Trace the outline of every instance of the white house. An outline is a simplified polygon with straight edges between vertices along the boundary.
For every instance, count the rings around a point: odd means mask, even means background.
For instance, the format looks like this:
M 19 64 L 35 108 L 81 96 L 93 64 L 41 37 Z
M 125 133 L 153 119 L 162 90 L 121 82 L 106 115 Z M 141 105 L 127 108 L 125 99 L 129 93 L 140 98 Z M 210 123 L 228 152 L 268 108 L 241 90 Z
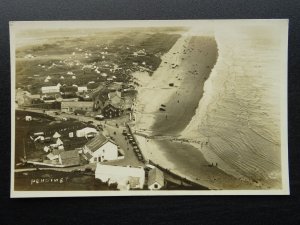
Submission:
M 32 119 L 32 117 L 30 116 L 25 116 L 25 121 L 31 121 Z
M 94 128 L 89 127 L 85 127 L 85 128 L 76 131 L 76 136 L 79 137 L 93 137 L 97 135 L 98 133 L 98 131 Z
M 46 86 L 41 88 L 42 94 L 55 93 L 59 93 L 60 91 L 60 86 Z
M 155 169 L 150 170 L 148 176 L 148 189 L 151 190 L 157 190 L 161 189 L 164 185 L 164 175 L 162 171 L 157 168 L 153 168 Z
M 145 172 L 143 168 L 142 167 L 134 168 L 136 167 L 123 166 L 119 166 L 103 165 L 99 163 L 97 163 L 95 174 L 95 179 L 99 179 L 103 182 L 108 182 L 109 184 L 113 183 L 117 183 L 118 187 L 119 190 L 140 189 L 142 189 L 145 182 Z
M 78 87 L 78 91 L 79 93 L 86 92 L 87 92 L 87 87 L 83 86 L 82 87 Z
M 112 160 L 117 160 L 118 158 L 118 146 L 111 140 L 107 138 L 101 134 L 99 134 L 88 142 L 83 148 L 83 152 L 86 157 L 89 161 L 91 163 L 96 162 L 100 162 Z

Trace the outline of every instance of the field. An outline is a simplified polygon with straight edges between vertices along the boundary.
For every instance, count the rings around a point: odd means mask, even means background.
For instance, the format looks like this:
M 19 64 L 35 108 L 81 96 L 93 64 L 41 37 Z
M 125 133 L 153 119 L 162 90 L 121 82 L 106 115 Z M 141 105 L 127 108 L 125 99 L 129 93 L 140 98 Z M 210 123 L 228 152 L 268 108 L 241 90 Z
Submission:
M 148 71 L 150 75 L 154 72 L 161 62 L 160 56 L 168 51 L 176 41 L 180 35 L 167 29 L 161 30 L 145 30 L 141 32 L 138 30 L 128 31 L 102 32 L 100 33 L 88 31 L 87 37 L 58 37 L 50 40 L 46 39 L 42 43 L 29 45 L 23 47 L 19 47 L 16 52 L 16 87 L 29 91 L 33 94 L 38 93 L 41 86 L 56 85 L 59 83 L 69 85 L 86 85 L 93 80 L 97 84 L 107 81 L 107 78 L 112 78 L 117 82 L 125 82 L 130 80 L 130 74 L 135 71 L 144 70 Z M 48 76 L 52 77 L 46 83 L 45 80 Z
M 27 159 L 32 158 L 39 158 L 46 154 L 43 150 L 44 144 L 39 143 L 34 141 L 30 139 L 34 132 L 44 132 L 46 136 L 51 136 L 57 131 L 62 135 L 61 139 L 64 143 L 65 150 L 72 150 L 78 147 L 81 147 L 88 141 L 84 138 L 76 138 L 71 139 L 68 137 L 68 133 L 88 126 L 85 123 L 74 120 L 62 121 L 56 120 L 52 117 L 43 114 L 31 112 L 16 111 L 16 122 L 15 155 L 15 161 L 16 163 L 20 162 L 20 158 L 24 157 L 24 147 L 26 153 Z M 31 121 L 25 121 L 26 114 L 32 116 L 33 120 Z M 88 125 L 89 126 L 93 125 Z
M 38 171 L 24 172 L 19 172 L 15 173 L 15 190 L 20 191 L 20 190 L 25 191 L 68 191 L 83 190 L 87 191 L 91 190 L 116 190 L 116 186 L 112 184 L 110 186 L 106 183 L 104 183 L 99 180 L 94 178 L 94 174 L 90 172 L 67 172 L 51 170 L 36 170 Z

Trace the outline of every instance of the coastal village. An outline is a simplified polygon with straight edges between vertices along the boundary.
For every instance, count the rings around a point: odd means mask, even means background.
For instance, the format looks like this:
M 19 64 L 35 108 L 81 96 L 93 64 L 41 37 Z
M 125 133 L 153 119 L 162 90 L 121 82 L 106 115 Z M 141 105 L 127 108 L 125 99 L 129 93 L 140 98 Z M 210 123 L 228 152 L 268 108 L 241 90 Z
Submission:
M 38 64 L 37 66 L 42 72 L 26 78 L 40 82 L 38 86 L 34 88 L 30 85 L 19 87 L 15 91 L 16 119 L 17 128 L 26 127 L 26 130 L 16 134 L 16 171 L 31 171 L 31 167 L 37 170 L 44 170 L 93 172 L 95 179 L 110 185 L 116 185 L 118 190 L 153 190 L 168 189 L 173 185 L 189 189 L 197 185 L 172 173 L 166 168 L 161 167 L 145 157 L 131 128 L 135 120 L 134 110 L 137 91 L 136 87 L 140 85 L 134 77 L 129 74 L 133 72 L 146 73 L 150 76 L 154 66 L 149 63 L 149 55 L 145 49 L 137 49 L 130 54 L 133 60 L 130 68 L 108 63 L 99 65 L 95 63 L 83 64 L 77 58 L 78 54 L 82 54 L 87 60 L 92 54 L 88 51 L 78 47 L 64 60 L 50 65 Z M 57 73 L 49 73 L 56 67 L 60 67 L 59 63 L 70 65 L 73 70 Z M 105 46 L 100 54 L 103 61 L 110 55 L 109 47 Z M 94 80 L 80 79 L 80 77 L 89 77 L 86 73 L 93 73 Z M 23 57 L 27 60 L 33 60 L 36 56 L 28 54 Z M 166 111 L 166 106 L 162 105 L 157 111 Z M 129 50 L 132 46 L 127 46 L 125 50 Z M 80 72 L 77 67 L 81 67 Z M 173 83 L 168 86 L 173 87 Z

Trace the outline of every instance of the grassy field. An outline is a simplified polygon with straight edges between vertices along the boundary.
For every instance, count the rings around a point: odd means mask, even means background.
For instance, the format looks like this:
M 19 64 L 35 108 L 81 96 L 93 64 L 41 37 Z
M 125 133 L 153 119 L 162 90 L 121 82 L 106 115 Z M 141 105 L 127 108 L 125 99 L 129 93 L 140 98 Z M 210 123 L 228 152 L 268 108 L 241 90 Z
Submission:
M 15 173 L 15 187 L 14 185 L 16 191 L 68 191 L 83 190 L 87 191 L 98 190 L 117 190 L 115 184 L 109 185 L 104 183 L 99 180 L 94 178 L 94 174 L 90 172 L 66 172 L 51 170 L 36 170 L 38 171 L 25 172 L 21 172 Z
M 44 132 L 46 136 L 52 136 L 56 131 L 60 133 L 61 139 L 64 143 L 65 150 L 72 150 L 79 147 L 81 147 L 88 141 L 84 138 L 74 138 L 72 139 L 68 137 L 69 132 L 73 132 L 77 130 L 77 129 L 81 129 L 87 126 L 86 124 L 75 120 L 59 121 L 54 119 L 54 118 L 44 114 L 31 112 L 16 111 L 15 150 L 15 161 L 17 164 L 24 155 L 24 146 L 26 153 L 27 159 L 32 158 L 39 158 L 46 154 L 43 150 L 44 144 L 39 143 L 32 140 L 29 138 L 36 132 Z M 31 121 L 25 121 L 26 114 L 32 116 L 33 120 Z M 89 126 L 93 125 L 88 125 Z
M 65 36 L 48 40 L 46 37 L 44 43 L 32 44 L 18 48 L 16 52 L 16 86 L 29 91 L 32 93 L 37 93 L 42 85 L 55 85 L 58 83 L 70 85 L 74 84 L 81 85 L 86 85 L 90 81 L 94 81 L 98 83 L 104 82 L 109 77 L 115 76 L 115 81 L 124 82 L 129 81 L 131 72 L 141 70 L 141 67 L 149 71 L 150 75 L 159 65 L 161 61 L 160 56 L 168 51 L 181 35 L 177 33 L 164 28 L 151 30 L 127 30 L 111 32 L 105 32 L 91 33 L 83 37 L 69 37 Z M 142 50 L 146 53 L 134 57 L 134 53 Z M 74 80 L 67 72 L 71 72 L 77 77 Z M 51 79 L 47 83 L 43 82 L 48 75 Z M 104 72 L 107 76 L 101 76 Z M 60 79 L 62 75 L 65 79 Z

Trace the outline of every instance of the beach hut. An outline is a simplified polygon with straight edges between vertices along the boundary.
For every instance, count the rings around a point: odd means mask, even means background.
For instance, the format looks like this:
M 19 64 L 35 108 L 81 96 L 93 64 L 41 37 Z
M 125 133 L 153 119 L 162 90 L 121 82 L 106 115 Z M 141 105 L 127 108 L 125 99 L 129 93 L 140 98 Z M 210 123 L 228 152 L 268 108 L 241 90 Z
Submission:
M 60 138 L 61 136 L 58 132 L 55 132 L 54 136 L 53 134 L 53 138 Z

